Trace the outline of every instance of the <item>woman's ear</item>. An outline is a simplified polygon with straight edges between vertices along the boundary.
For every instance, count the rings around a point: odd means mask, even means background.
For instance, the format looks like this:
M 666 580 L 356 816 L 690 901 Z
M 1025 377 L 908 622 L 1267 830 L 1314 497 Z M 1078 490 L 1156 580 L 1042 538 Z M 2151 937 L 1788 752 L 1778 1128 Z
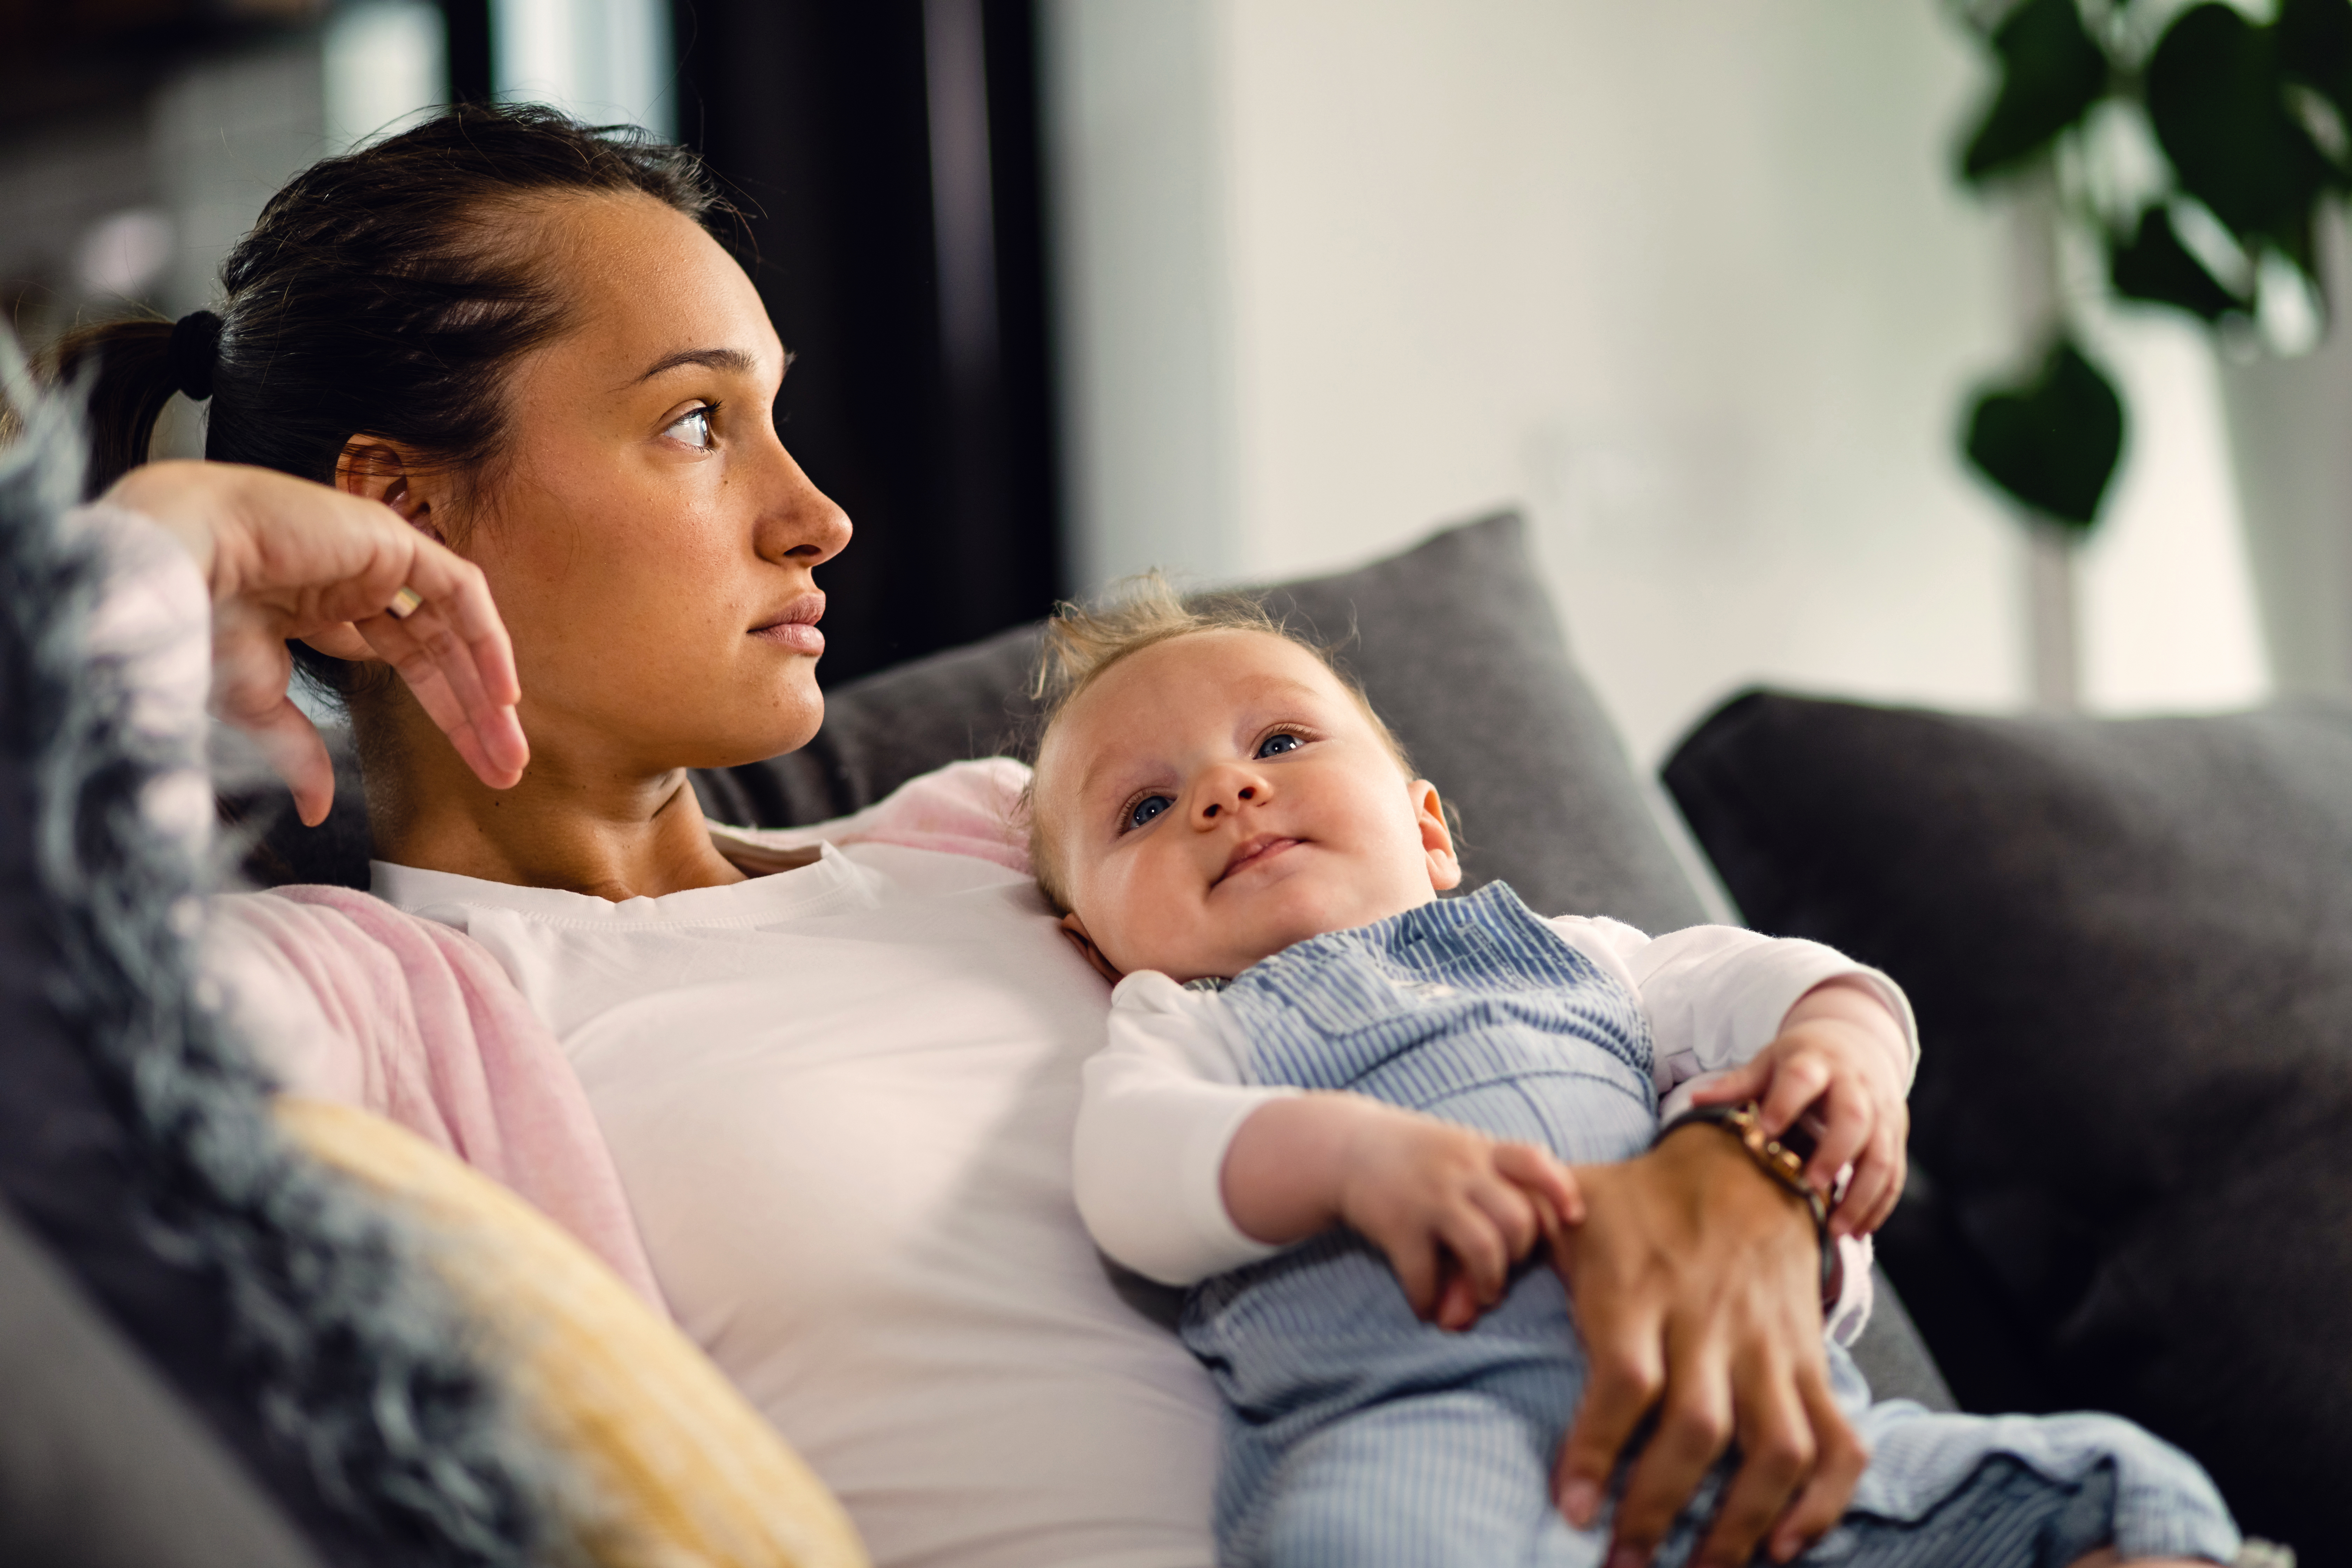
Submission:
M 402 444 L 370 436 L 353 436 L 338 457 L 335 484 L 349 493 L 382 502 L 436 542 L 449 542 L 435 510 L 439 489 L 438 474 L 418 462 L 417 454 Z
M 1060 925 L 1065 934 L 1099 973 L 1115 984 L 1124 978 L 1123 974 L 1108 961 L 1087 931 L 1083 921 L 1074 911 L 1063 917 Z
M 1434 786 L 1428 780 L 1413 780 L 1409 786 L 1433 890 L 1444 891 L 1456 888 L 1464 879 L 1444 808 Z

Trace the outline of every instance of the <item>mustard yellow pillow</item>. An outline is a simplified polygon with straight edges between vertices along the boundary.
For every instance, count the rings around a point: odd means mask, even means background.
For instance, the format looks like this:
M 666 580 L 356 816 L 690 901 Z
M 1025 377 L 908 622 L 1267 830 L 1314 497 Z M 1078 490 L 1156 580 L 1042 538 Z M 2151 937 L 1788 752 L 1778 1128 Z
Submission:
M 602 1568 L 867 1568 L 868 1558 L 844 1510 L 827 1489 L 690 1341 L 651 1311 L 604 1264 L 520 1198 L 390 1121 L 348 1106 L 288 1096 L 275 1102 L 278 1122 L 312 1157 L 351 1177 L 426 1236 L 448 1287 L 482 1324 L 535 1431 L 580 1468 L 583 1516 L 574 1521 Z

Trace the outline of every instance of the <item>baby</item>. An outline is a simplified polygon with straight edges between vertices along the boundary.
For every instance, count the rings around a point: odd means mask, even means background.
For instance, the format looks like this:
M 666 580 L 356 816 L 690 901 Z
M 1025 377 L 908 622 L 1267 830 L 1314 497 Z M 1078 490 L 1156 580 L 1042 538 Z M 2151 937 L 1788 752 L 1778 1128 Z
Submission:
M 1033 863 L 1072 937 L 1114 982 L 1109 1046 L 1088 1064 L 1075 1149 L 1079 1206 L 1111 1257 L 1161 1282 L 1189 1286 L 1181 1332 L 1229 1405 L 1216 1508 L 1221 1563 L 1342 1567 L 1601 1563 L 1610 1549 L 1604 1524 L 1572 1525 L 1552 1506 L 1548 1479 L 1584 1380 L 1584 1357 L 1558 1272 L 1521 1264 L 1543 1237 L 1582 1218 L 1572 1165 L 1627 1160 L 1654 1145 L 1664 1110 L 1760 1099 L 1764 1129 L 1806 1121 L 1820 1143 L 1804 1180 L 1818 1194 L 1853 1156 L 1822 1238 L 1825 1252 L 1882 1221 L 1901 1188 L 1904 1094 L 1916 1052 L 1906 1004 L 1889 980 L 1819 945 L 1707 926 L 1654 940 L 1610 920 L 1537 917 L 1502 884 L 1441 900 L 1462 879 L 1444 808 L 1357 689 L 1250 604 L 1189 608 L 1153 579 L 1106 611 L 1066 611 L 1051 626 L 1041 691 L 1051 698 L 1032 788 Z M 1993 1418 L 1931 1414 L 1904 1400 L 1872 1406 L 1859 1373 L 1834 1342 L 1828 1352 L 1841 1405 L 1873 1453 L 1847 1514 L 1806 1563 L 2066 1564 L 2111 1546 L 2122 1558 L 2231 1558 L 2240 1542 L 2221 1500 L 2192 1460 L 2125 1421 L 2100 1415 Z M 1727 1470 L 1721 1466 L 1661 1549 L 1666 1562 L 1693 1552 Z

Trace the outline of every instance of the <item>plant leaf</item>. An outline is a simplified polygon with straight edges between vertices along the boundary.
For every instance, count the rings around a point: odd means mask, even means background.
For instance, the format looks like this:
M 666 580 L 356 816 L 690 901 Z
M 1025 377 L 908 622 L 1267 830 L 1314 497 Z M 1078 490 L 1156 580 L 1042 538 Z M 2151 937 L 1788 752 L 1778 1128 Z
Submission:
M 2143 211 L 2135 234 L 2127 241 L 2111 242 L 2110 279 L 2116 292 L 2123 297 L 2169 306 L 2189 312 L 2210 323 L 2228 314 L 2251 314 L 2252 303 L 2222 285 L 2181 242 L 2163 205 L 2155 205 Z
M 2009 12 L 1990 34 L 1990 44 L 2001 65 L 2001 82 L 1994 100 L 1967 142 L 1960 163 L 1963 180 L 1977 184 L 2024 163 L 2042 151 L 2061 132 L 2077 121 L 2107 88 L 2107 58 L 2084 29 L 2074 0 L 2025 0 Z
M 2271 29 L 2254 26 L 2231 6 L 2210 0 L 2179 15 L 2160 40 L 2147 69 L 2146 94 L 2149 121 L 2184 190 L 2204 203 L 2243 243 L 2266 240 L 2298 256 L 2308 248 L 2308 214 L 2330 181 L 2326 162 L 2289 110 L 2276 38 Z
M 1964 445 L 1967 456 L 1983 474 L 2029 510 L 2086 532 L 2094 524 L 2121 455 L 2125 428 L 2123 403 L 2106 375 L 2062 333 L 2053 342 L 2032 377 L 2019 384 L 1981 388 L 1970 410 Z
M 2284 77 L 2305 83 L 2329 100 L 2347 123 L 2352 125 L 2352 0 L 2281 0 L 2273 30 L 2280 69 Z

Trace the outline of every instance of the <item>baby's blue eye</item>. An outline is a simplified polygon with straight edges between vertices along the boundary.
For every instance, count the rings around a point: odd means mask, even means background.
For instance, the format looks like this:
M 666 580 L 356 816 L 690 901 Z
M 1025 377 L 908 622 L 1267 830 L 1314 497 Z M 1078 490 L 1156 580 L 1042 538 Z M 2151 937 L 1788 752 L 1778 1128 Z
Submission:
M 1141 827 L 1171 807 L 1173 803 L 1170 796 L 1154 795 L 1139 801 L 1131 808 L 1127 825 L 1129 829 Z
M 707 449 L 713 446 L 710 426 L 711 407 L 705 405 L 694 409 L 682 416 L 664 431 L 665 435 L 673 436 L 693 447 Z
M 1261 759 L 1282 754 L 1299 749 L 1302 743 L 1300 737 L 1285 731 L 1269 736 L 1262 742 L 1255 754 L 1256 758 Z

